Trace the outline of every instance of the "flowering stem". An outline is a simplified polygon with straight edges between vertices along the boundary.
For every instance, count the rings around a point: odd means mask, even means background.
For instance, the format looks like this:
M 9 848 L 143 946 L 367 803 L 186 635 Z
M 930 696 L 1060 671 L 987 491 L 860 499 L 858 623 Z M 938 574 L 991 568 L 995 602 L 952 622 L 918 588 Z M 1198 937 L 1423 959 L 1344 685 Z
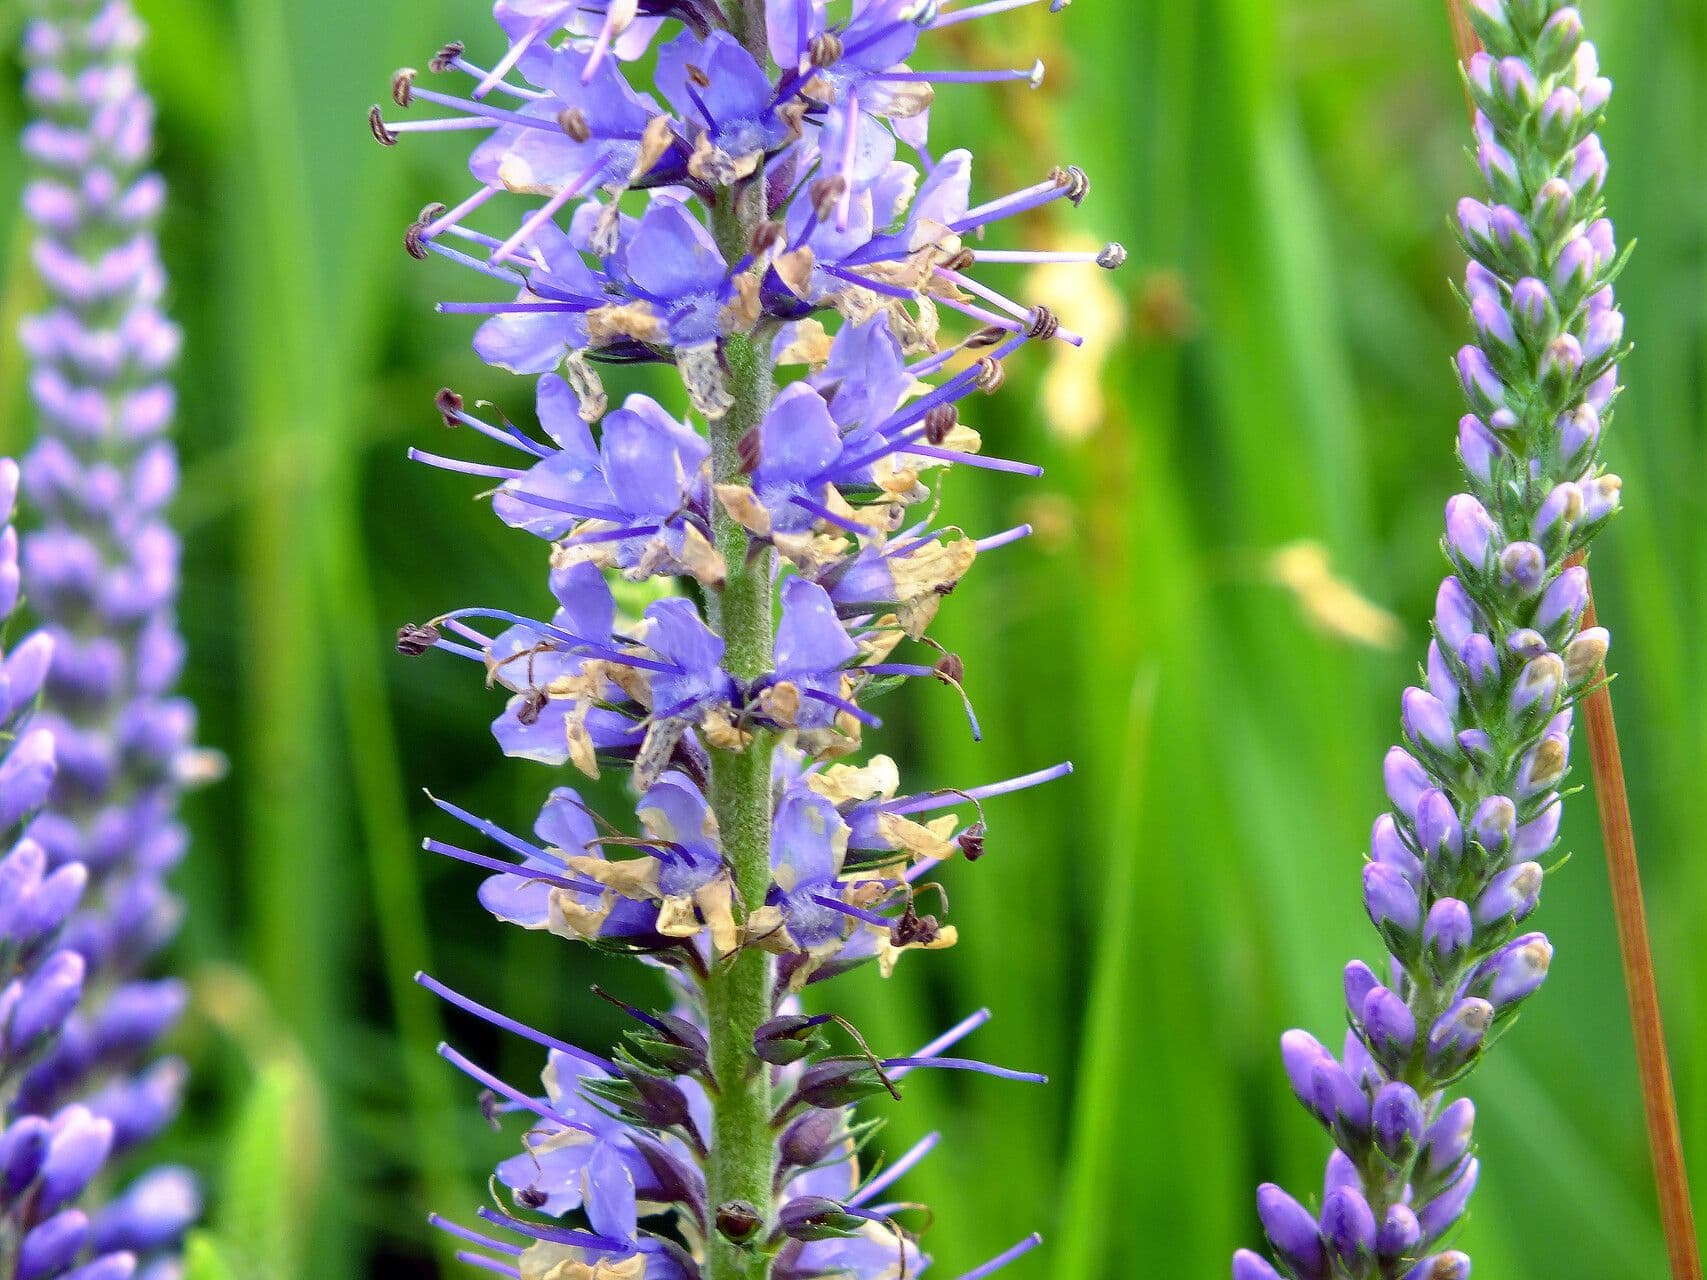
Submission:
M 1673 1280 L 1701 1280 L 1702 1274 L 1683 1148 L 1658 996 L 1626 786 L 1609 686 L 1603 682 L 1583 699 L 1583 713 L 1609 876 L 1609 884 L 1622 964 L 1663 1233 Z M 1460 62 L 1466 66 L 1480 46 L 1460 0 L 1447 0 L 1447 12 Z M 1592 597 L 1585 610 L 1583 626 L 1590 629 L 1598 625 Z M 1569 563 L 1582 564 L 1581 552 Z
M 753 1207 L 761 1221 L 771 1220 L 776 1155 L 770 1072 L 754 1055 L 755 1032 L 773 1015 L 774 960 L 761 948 L 747 947 L 712 965 L 706 984 L 711 1070 L 717 1084 L 706 1182 L 711 1211 L 737 1200 Z M 736 892 L 738 913 L 762 906 L 771 884 L 771 765 L 774 743 L 769 733 L 760 729 L 745 751 L 712 751 L 711 799 Z M 725 639 L 725 669 L 748 682 L 770 671 L 774 641 L 773 591 L 774 553 L 768 548 L 750 555 L 747 533 L 719 503 L 713 509 L 713 537 L 728 566 L 727 582 L 708 601 L 712 622 Z M 724 345 L 732 404 L 725 416 L 710 423 L 713 474 L 716 483 L 746 483 L 739 447 L 742 436 L 759 425 L 775 392 L 769 334 L 762 329 L 753 335 L 729 335 Z M 745 182 L 727 192 L 714 212 L 713 231 L 727 259 L 737 260 L 766 214 L 763 165 Z M 713 1228 L 708 1241 L 708 1280 L 761 1280 L 770 1273 L 768 1254 L 727 1240 Z M 748 24 L 740 3 L 731 4 L 731 26 L 763 66 L 767 57 L 763 20 Z

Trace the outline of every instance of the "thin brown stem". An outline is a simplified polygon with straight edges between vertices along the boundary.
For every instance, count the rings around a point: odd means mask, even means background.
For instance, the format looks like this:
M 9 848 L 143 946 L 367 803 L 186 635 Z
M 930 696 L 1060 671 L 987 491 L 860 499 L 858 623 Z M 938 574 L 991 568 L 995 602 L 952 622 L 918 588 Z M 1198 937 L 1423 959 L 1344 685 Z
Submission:
M 1609 687 L 1603 683 L 1583 699 L 1583 716 L 1608 868 L 1611 899 L 1632 1025 L 1636 1059 L 1662 1226 L 1672 1280 L 1703 1280 L 1689 1185 L 1650 944 L 1627 790 Z M 1480 47 L 1460 0 L 1445 0 L 1458 58 L 1466 65 Z M 1584 628 L 1597 625 L 1592 600 L 1584 615 Z M 1569 563 L 1580 564 L 1584 558 L 1580 552 Z

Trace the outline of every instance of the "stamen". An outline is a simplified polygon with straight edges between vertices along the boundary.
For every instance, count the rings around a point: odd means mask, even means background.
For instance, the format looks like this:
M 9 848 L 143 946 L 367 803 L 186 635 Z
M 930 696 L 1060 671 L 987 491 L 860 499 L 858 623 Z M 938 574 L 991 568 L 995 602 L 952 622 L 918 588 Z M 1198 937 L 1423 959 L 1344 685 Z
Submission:
M 448 227 L 459 223 L 467 216 L 482 206 L 498 193 L 502 188 L 494 186 L 482 186 L 479 190 L 456 206 L 422 227 L 420 234 L 423 240 L 431 240 L 444 231 Z
M 609 1073 L 615 1073 L 615 1064 L 609 1060 L 542 1032 L 499 1013 L 457 992 L 423 972 L 418 972 L 413 976 L 419 985 L 455 1006 L 498 1027 L 545 1047 L 563 1053 Z
M 469 1250 L 458 1250 L 454 1255 L 456 1260 L 465 1264 L 519 1280 L 521 1273 L 519 1269 L 500 1262 Z M 517 1253 L 521 1252 L 518 1248 Z
M 1045 65 L 1040 58 L 1029 68 L 980 70 L 887 71 L 869 75 L 867 79 L 883 82 L 965 83 L 983 83 L 1025 81 L 1033 89 L 1040 87 L 1045 77 Z
M 1042 1084 L 1047 1083 L 1049 1077 L 1040 1073 L 1019 1071 L 1000 1067 L 974 1060 L 942 1057 L 903 1057 L 880 1060 L 885 1069 L 923 1068 L 965 1071 L 1013 1081 Z
M 431 453 L 411 446 L 407 451 L 407 456 L 410 460 L 420 462 L 445 470 L 487 478 L 514 479 L 527 475 L 525 470 L 471 462 Z
M 551 15 L 547 15 L 539 20 L 516 39 L 504 55 L 482 79 L 472 92 L 476 99 L 484 98 L 524 56 L 535 40 L 548 29 L 552 21 Z M 470 66 L 468 70 L 472 73 L 478 69 Z
M 545 119 L 498 107 L 479 101 L 423 88 L 415 87 L 411 93 L 414 98 L 449 108 L 463 111 L 471 116 L 482 117 L 499 123 L 560 133 L 556 120 Z
M 1044 475 L 1044 468 L 1036 465 L 978 454 L 974 454 L 922 444 L 912 444 L 904 451 L 912 455 L 932 458 L 958 465 L 1022 475 L 1034 478 Z
M 983 1280 L 1043 1243 L 1041 1234 L 1033 1233 L 1017 1244 L 988 1262 L 961 1276 L 958 1280 Z
M 854 703 L 824 691 L 804 687 L 801 691 L 802 696 L 836 707 L 871 727 L 881 727 L 881 719 L 859 707 Z
M 495 264 L 508 260 L 516 250 L 556 214 L 570 200 L 582 194 L 597 178 L 609 162 L 609 152 L 602 152 L 592 164 L 524 221 L 515 233 L 492 254 L 491 261 Z
M 1031 524 L 1021 524 L 1009 530 L 978 540 L 974 544 L 979 554 L 994 550 L 1030 536 L 1033 531 Z
M 899 815 L 907 815 L 951 807 L 961 803 L 976 802 L 1030 788 L 1071 774 L 1074 768 L 1069 761 L 1003 781 L 960 791 L 930 793 L 887 803 L 881 806 L 885 811 Z
M 951 1047 L 988 1023 L 993 1016 L 988 1008 L 981 1008 L 958 1023 L 915 1052 L 915 1057 L 932 1057 Z
M 940 1142 L 940 1133 L 932 1132 L 917 1143 L 886 1169 L 870 1178 L 846 1203 L 851 1206 L 856 1206 L 867 1202 L 896 1182 L 931 1153 Z
M 480 1233 L 446 1218 L 440 1214 L 435 1212 L 428 1215 L 428 1223 L 435 1228 L 463 1241 L 514 1256 L 518 1256 L 523 1252 L 523 1248 L 512 1243 L 489 1238 Z
M 559 1228 L 518 1219 L 489 1206 L 482 1206 L 476 1213 L 483 1219 L 530 1238 L 603 1252 L 626 1253 L 634 1251 L 631 1242 L 567 1228 Z
M 604 892 L 603 887 L 591 881 L 574 881 L 535 868 L 523 866 L 488 857 L 435 839 L 428 839 L 421 842 L 424 850 L 499 874 L 509 875 L 525 881 L 538 881 L 576 893 L 596 896 Z
M 447 1043 L 441 1042 L 437 1047 L 438 1055 L 477 1082 L 520 1107 L 562 1127 L 589 1133 L 589 1127 L 574 1121 L 540 1100 L 528 1096 L 474 1063 Z
M 939 15 L 931 27 L 933 31 L 957 24 L 1007 12 L 1034 4 L 1039 0 L 987 0 L 987 2 L 965 9 Z M 1069 0 L 1050 0 L 1052 13 L 1066 7 Z

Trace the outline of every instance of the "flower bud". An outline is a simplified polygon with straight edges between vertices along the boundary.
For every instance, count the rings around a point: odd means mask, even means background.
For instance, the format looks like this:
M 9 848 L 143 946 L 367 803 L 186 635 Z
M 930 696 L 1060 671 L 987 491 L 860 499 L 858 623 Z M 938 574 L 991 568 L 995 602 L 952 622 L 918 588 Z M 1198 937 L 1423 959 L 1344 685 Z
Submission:
M 1485 416 L 1506 404 L 1506 387 L 1481 349 L 1473 345 L 1467 345 L 1461 348 L 1455 360 L 1463 393 L 1472 412 Z
M 54 1215 L 30 1230 L 24 1237 L 17 1251 L 15 1275 L 18 1280 L 33 1280 L 60 1275 L 83 1249 L 89 1238 L 88 1216 L 79 1210 L 68 1209 Z
M 809 1242 L 846 1238 L 858 1232 L 865 1220 L 847 1212 L 842 1204 L 825 1197 L 808 1195 L 795 1197 L 783 1204 L 777 1213 L 777 1226 L 782 1233 L 791 1239 Z
M 1460 421 L 1458 448 L 1460 460 L 1467 474 L 1479 484 L 1487 485 L 1492 483 L 1495 465 L 1504 456 L 1504 450 L 1481 419 L 1472 414 L 1466 414 Z
M 1537 119 L 1541 144 L 1551 152 L 1562 152 L 1576 142 L 1583 124 L 1583 108 L 1579 97 L 1570 87 L 1560 86 L 1551 92 L 1542 105 Z
M 1522 757 L 1515 783 L 1516 798 L 1521 802 L 1529 800 L 1555 787 L 1567 771 L 1569 760 L 1569 735 L 1550 732 Z
M 1485 577 L 1490 567 L 1495 539 L 1499 531 L 1481 503 L 1469 494 L 1460 494 L 1450 498 L 1445 508 L 1446 550 L 1463 574 L 1475 581 Z
M 1426 1259 L 1406 1273 L 1404 1280 L 1469 1280 L 1472 1270 L 1469 1256 L 1459 1251 L 1449 1251 Z
M 1303 1280 L 1326 1280 L 1328 1262 L 1316 1221 L 1295 1199 L 1274 1184 L 1263 1184 L 1257 1191 L 1257 1209 L 1265 1234 L 1275 1252 L 1291 1271 Z
M 1519 827 L 1508 858 L 1513 863 L 1525 860 L 1537 860 L 1551 850 L 1557 842 L 1562 814 L 1562 807 L 1555 797 L 1547 802 L 1531 820 L 1524 823 Z
M 1585 365 L 1585 356 L 1581 345 L 1573 335 L 1568 333 L 1560 335 L 1548 344 L 1541 358 L 1538 381 L 1542 394 L 1555 404 L 1562 404 L 1570 396 Z
M 1556 75 L 1568 70 L 1584 38 L 1583 22 L 1579 12 L 1573 6 L 1557 10 L 1543 26 L 1535 42 L 1534 54 L 1538 70 L 1545 75 Z
M 1619 509 L 1622 483 L 1621 477 L 1607 473 L 1581 486 L 1583 501 L 1580 517 L 1583 527 L 1591 529 L 1612 516 Z
M 1502 1012 L 1516 1005 L 1539 989 L 1548 974 L 1553 953 L 1550 942 L 1542 933 L 1530 933 L 1515 940 L 1499 950 L 1482 963 L 1472 986 Z
M 1511 318 L 1499 301 L 1485 297 L 1472 300 L 1470 312 L 1478 343 L 1496 370 L 1513 377 L 1520 376 L 1523 370 L 1524 352 Z
M 1392 815 L 1384 812 L 1375 820 L 1371 840 L 1371 857 L 1376 862 L 1390 867 L 1414 885 L 1420 884 L 1422 876 L 1422 864 L 1399 830 Z
M 1493 1018 L 1494 1009 L 1487 1001 L 1473 997 L 1457 1001 L 1434 1024 L 1429 1032 L 1425 1060 L 1430 1075 L 1435 1081 L 1444 1082 L 1454 1077 L 1473 1060 L 1480 1047 Z
M 1539 724 L 1554 715 L 1563 688 L 1565 677 L 1563 662 L 1555 653 L 1545 653 L 1527 663 L 1520 674 L 1511 694 L 1509 713 L 1514 724 L 1521 727 Z
M 1502 203 L 1520 199 L 1523 193 L 1522 178 L 1517 161 L 1511 152 L 1493 138 L 1485 137 L 1479 143 L 1476 150 L 1476 160 L 1493 196 Z
M 1239 1249 L 1234 1253 L 1232 1261 L 1232 1280 L 1283 1280 L 1270 1263 L 1257 1254 L 1247 1249 Z
M 843 1138 L 840 1113 L 833 1110 L 810 1109 L 790 1123 L 781 1136 L 778 1146 L 780 1156 L 784 1165 L 806 1168 L 819 1164 Z
M 1465 274 L 1465 294 L 1471 301 L 1487 298 L 1497 303 L 1505 298 L 1505 287 L 1500 278 L 1481 263 L 1472 258 L 1467 260 Z
M 1492 932 L 1507 928 L 1527 917 L 1537 906 L 1544 879 L 1543 868 L 1536 862 L 1523 862 L 1498 874 L 1477 899 L 1474 910 L 1475 923 L 1479 931 Z
M 1560 318 L 1557 306 L 1545 284 L 1534 276 L 1528 276 L 1519 281 L 1512 291 L 1511 310 L 1517 333 L 1530 351 L 1539 352 L 1559 333 Z
M 1385 1260 L 1395 1260 L 1414 1253 L 1421 1238 L 1421 1228 L 1415 1215 L 1407 1205 L 1397 1204 L 1390 1207 L 1377 1236 L 1377 1254 Z
M 1414 823 L 1418 800 L 1432 784 L 1423 768 L 1416 759 L 1402 748 L 1396 746 L 1389 749 L 1383 764 L 1384 783 L 1388 797 L 1396 811 Z
M 1511 45 L 1516 38 L 1503 0 L 1468 0 L 1467 15 L 1480 41 L 1490 49 L 1502 49 Z M 1476 55 L 1491 66 L 1493 60 L 1485 54 Z
M 1496 250 L 1508 274 L 1525 275 L 1534 274 L 1540 265 L 1540 253 L 1526 219 L 1510 206 L 1499 204 L 1490 210 L 1490 226 Z
M 1538 84 L 1532 71 L 1521 58 L 1508 56 L 1500 59 L 1495 69 L 1494 88 L 1498 99 L 1512 120 L 1528 115 L 1533 111 L 1538 95 Z
M 1623 341 L 1625 324 L 1623 314 L 1615 309 L 1602 309 L 1591 315 L 1585 328 L 1582 349 L 1585 368 L 1591 377 L 1599 373 L 1609 361 L 1616 357 Z
M 1550 652 L 1550 647 L 1542 634 L 1532 628 L 1522 628 L 1509 634 L 1507 638 L 1507 649 L 1522 662 L 1527 662 Z
M 1469 686 L 1475 692 L 1485 694 L 1493 689 L 1500 676 L 1498 657 L 1491 640 L 1485 635 L 1478 633 L 1470 635 L 1459 648 L 1458 657 L 1465 671 Z
M 1422 1232 L 1422 1244 L 1426 1246 L 1437 1240 L 1458 1222 L 1475 1187 L 1479 1171 L 1479 1162 L 1473 1157 L 1466 1161 L 1463 1171 L 1451 1185 L 1419 1210 L 1417 1216 Z
M 1517 824 L 1517 808 L 1509 798 L 1495 795 L 1481 802 L 1472 818 L 1471 830 L 1474 839 L 1496 861 L 1501 859 L 1513 840 Z
M 1571 152 L 1571 163 L 1566 180 L 1575 192 L 1579 209 L 1597 199 L 1603 191 L 1608 171 L 1607 158 L 1598 136 L 1591 135 Z M 1610 250 L 1602 255 L 1602 265 L 1609 265 L 1615 255 Z
M 1371 992 L 1380 987 L 1380 981 L 1368 965 L 1361 961 L 1351 961 L 1344 970 L 1342 984 L 1348 1011 L 1352 1017 L 1359 1017 L 1366 999 Z
M 1548 587 L 1536 609 L 1532 624 L 1554 644 L 1560 643 L 1576 629 L 1590 600 L 1588 569 L 1578 565 L 1565 570 Z
M 1454 898 L 1440 898 L 1429 910 L 1424 926 L 1424 959 L 1436 981 L 1445 984 L 1457 971 L 1472 942 L 1473 925 L 1469 909 L 1465 903 Z
M 1419 799 L 1415 827 L 1420 854 L 1433 873 L 1443 871 L 1448 875 L 1454 874 L 1461 864 L 1463 845 L 1463 830 L 1455 808 L 1443 791 L 1432 787 Z
M 1603 627 L 1594 627 L 1584 631 L 1571 640 L 1563 655 L 1567 681 L 1573 689 L 1598 675 L 1601 670 L 1609 648 L 1609 632 Z
M 1333 1062 L 1332 1054 L 1314 1037 L 1304 1030 L 1294 1029 L 1283 1033 L 1280 1043 L 1283 1066 L 1295 1095 L 1307 1110 L 1326 1123 L 1327 1117 L 1317 1107 L 1315 1081 L 1315 1068 L 1324 1061 Z
M 1450 759 L 1456 756 L 1455 729 L 1446 706 L 1435 695 L 1411 686 L 1402 697 L 1402 727 L 1405 735 L 1419 755 Z
M 1584 505 L 1584 490 L 1574 483 L 1564 482 L 1554 487 L 1543 501 L 1534 520 L 1533 529 L 1534 541 L 1544 548 L 1555 552 L 1563 548 L 1583 513 Z
M 39 1176 L 37 1211 L 45 1215 L 53 1212 L 80 1194 L 100 1169 L 112 1148 L 113 1126 L 110 1121 L 97 1117 L 81 1104 L 72 1104 L 57 1114 L 51 1123 L 51 1133 Z
M 1589 465 L 1599 444 L 1601 425 L 1600 416 L 1590 404 L 1583 403 L 1561 415 L 1556 424 L 1559 436 L 1557 455 L 1561 470 L 1573 475 Z
M 1373 1212 L 1364 1196 L 1352 1188 L 1340 1188 L 1324 1199 L 1321 1217 L 1321 1235 L 1343 1275 L 1366 1276 L 1375 1252 L 1377 1226 Z
M 715 1225 L 719 1235 L 736 1244 L 743 1245 L 753 1240 L 764 1225 L 764 1219 L 750 1202 L 737 1200 L 718 1205 L 715 1214 Z
M 1403 959 L 1415 955 L 1422 919 L 1422 911 L 1416 888 L 1399 872 L 1378 861 L 1364 866 L 1364 900 L 1369 917 L 1394 954 Z
M 1520 541 L 1509 544 L 1499 555 L 1499 585 L 1513 597 L 1525 600 L 1539 591 L 1546 574 L 1547 558 L 1541 548 L 1532 542 Z
M 1425 1125 L 1425 1115 L 1421 1101 L 1415 1090 L 1403 1082 L 1391 1082 L 1382 1086 L 1377 1093 L 1372 1106 L 1372 1133 L 1377 1146 L 1389 1160 L 1397 1164 L 1408 1159 L 1421 1141 Z
M 1324 1201 L 1339 1189 L 1350 1189 L 1361 1193 L 1363 1189 L 1362 1176 L 1357 1166 L 1343 1151 L 1336 1148 L 1330 1152 L 1324 1167 L 1322 1197 Z
M 1555 261 L 1549 277 L 1550 289 L 1562 313 L 1570 313 L 1587 294 L 1594 280 L 1597 269 L 1597 257 L 1594 248 L 1585 235 L 1579 235 L 1568 242 Z
M 1437 633 L 1455 651 L 1480 624 L 1480 613 L 1459 579 L 1449 576 L 1443 580 L 1438 591 L 1435 605 L 1434 626 Z
M 1370 1117 L 1369 1100 L 1349 1069 L 1350 1063 L 1343 1067 L 1329 1056 L 1323 1056 L 1312 1069 L 1312 1093 L 1316 1112 L 1342 1145 L 1354 1145 L 1366 1139 L 1369 1131 Z
M 1467 197 L 1459 200 L 1456 210 L 1457 228 L 1466 250 L 1473 258 L 1483 262 L 1500 262 L 1500 250 L 1494 238 L 1492 219 L 1492 211 L 1489 206 Z
M 25 979 L 6 1025 L 2 1028 L 6 1052 L 13 1056 L 21 1055 L 60 1030 L 81 997 L 86 966 L 83 957 L 75 951 L 61 950 L 53 954 Z
M 1410 1057 L 1416 1041 L 1417 1029 L 1414 1016 L 1404 1000 L 1387 988 L 1377 986 L 1365 998 L 1360 1014 L 1366 1045 L 1373 1058 L 1390 1074 L 1399 1074 Z

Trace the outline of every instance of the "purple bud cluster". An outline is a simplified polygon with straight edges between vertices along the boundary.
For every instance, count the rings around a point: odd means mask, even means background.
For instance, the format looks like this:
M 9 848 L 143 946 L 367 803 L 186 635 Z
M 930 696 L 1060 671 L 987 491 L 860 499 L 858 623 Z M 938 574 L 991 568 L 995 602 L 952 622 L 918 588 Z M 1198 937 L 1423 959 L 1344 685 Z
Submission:
M 51 885 L 68 874 L 88 883 L 59 937 L 61 964 L 89 986 L 13 1086 L 17 1112 L 59 1130 L 101 1134 L 102 1156 L 144 1144 L 174 1116 L 185 1072 L 180 1061 L 155 1059 L 156 1043 L 184 1009 L 184 985 L 144 977 L 153 956 L 175 931 L 180 909 L 164 883 L 186 848 L 176 811 L 179 790 L 195 763 L 192 708 L 171 694 L 183 659 L 174 621 L 180 544 L 162 514 L 177 485 L 176 455 L 168 438 L 175 397 L 166 376 L 179 348 L 179 333 L 159 310 L 165 282 L 152 225 L 163 201 L 163 183 L 146 168 L 152 145 L 152 106 L 138 84 L 135 60 L 143 31 L 127 0 L 44 0 L 22 31 L 26 97 L 33 114 L 22 141 L 31 170 L 23 205 L 35 232 L 32 254 L 48 303 L 21 326 L 41 435 L 22 465 L 22 492 L 42 521 L 22 542 L 22 585 L 52 647 L 34 731 L 53 742 L 58 771 L 24 845 Z M 116 1258 L 153 1257 L 149 1274 L 164 1274 L 176 1265 L 170 1254 L 196 1210 L 196 1190 L 181 1169 L 147 1172 L 76 1230 L 62 1214 L 48 1270 L 16 1273 L 43 1276 L 93 1251 L 105 1255 L 90 1275 L 120 1275 Z
M 31 1081 L 73 1033 L 91 974 L 85 956 L 73 944 L 74 921 L 91 883 L 89 872 L 80 861 L 54 862 L 39 842 L 19 829 L 46 802 L 56 777 L 56 736 L 34 712 L 54 657 L 54 639 L 40 630 L 15 643 L 0 661 L 0 722 L 6 744 L 0 758 L 0 829 L 10 838 L 10 850 L 0 857 L 0 1274 L 18 1280 L 123 1280 L 136 1272 L 138 1256 L 170 1247 L 197 1209 L 195 1186 L 180 1169 L 160 1169 L 143 1177 L 120 1199 L 93 1210 L 76 1203 L 103 1168 L 120 1133 L 114 1119 L 79 1101 L 40 1110 L 31 1099 Z M 0 534 L 0 621 L 12 615 L 21 594 L 17 535 L 8 518 Z M 0 459 L 0 511 L 11 512 L 20 482 L 17 466 Z
M 939 682 L 964 699 L 962 662 L 925 636 L 937 608 L 979 556 L 1027 536 L 1025 527 L 978 536 L 934 523 L 941 479 L 954 464 L 1034 476 L 1038 468 L 986 455 L 962 408 L 1002 384 L 1008 358 L 1032 343 L 1081 341 L 1054 316 L 978 278 L 977 265 L 1056 261 L 1117 268 L 1125 251 L 1057 254 L 982 249 L 986 233 L 1019 215 L 1087 195 L 1084 173 L 1059 166 L 1025 189 L 976 201 L 970 153 L 928 149 L 928 114 L 937 89 L 969 82 L 1038 82 L 1042 70 L 934 69 L 955 47 L 937 35 L 1035 0 L 497 0 L 504 45 L 486 62 L 458 42 L 391 83 L 396 110 L 373 108 L 369 125 L 383 145 L 417 133 L 474 132 L 472 195 L 425 209 L 404 236 L 408 252 L 466 266 L 500 296 L 442 304 L 441 311 L 482 317 L 473 345 L 487 363 L 532 378 L 537 432 L 443 391 L 436 404 L 446 426 L 506 449 L 501 463 L 412 451 L 427 464 L 490 480 L 496 517 L 551 544 L 549 616 L 462 607 L 399 633 L 403 653 L 437 649 L 474 661 L 509 697 L 492 730 L 506 754 L 598 778 L 607 767 L 629 772 L 633 821 L 608 822 L 567 785 L 552 790 L 528 838 L 439 800 L 491 850 L 429 839 L 426 848 L 489 871 L 479 899 L 499 920 L 644 958 L 670 975 L 668 1012 L 626 1007 L 636 1026 L 612 1055 L 597 1054 L 519 1024 L 428 977 L 422 983 L 459 1008 L 547 1049 L 543 1096 L 517 1090 L 448 1046 L 442 1054 L 486 1089 L 496 1111 L 527 1113 L 526 1150 L 497 1169 L 514 1207 L 481 1209 L 486 1229 L 435 1221 L 470 1246 L 469 1262 L 504 1274 L 740 1280 L 915 1276 L 928 1266 L 907 1208 L 885 1195 L 935 1138 L 871 1174 L 860 1155 L 873 1129 L 849 1109 L 923 1067 L 1035 1079 L 947 1053 L 988 1016 L 980 1012 L 907 1057 L 881 1057 L 840 1017 L 804 1011 L 801 995 L 828 977 L 956 940 L 932 874 L 950 859 L 984 855 L 986 801 L 1066 774 L 1066 764 L 968 790 L 907 794 L 887 756 L 853 763 L 879 697 L 911 678 Z M 681 392 L 610 402 L 600 370 L 638 362 L 673 366 Z M 966 1278 L 989 1275 L 1038 1243 L 1031 1236 Z
M 1470 412 L 1460 423 L 1459 450 L 1468 488 L 1446 504 L 1444 550 L 1452 570 L 1438 591 L 1424 684 L 1403 695 L 1402 744 L 1390 750 L 1383 770 L 1391 809 L 1376 821 L 1364 874 L 1364 904 L 1390 956 L 1378 970 L 1356 961 L 1344 973 L 1349 1030 L 1339 1057 L 1303 1030 L 1282 1037 L 1283 1062 L 1296 1095 L 1335 1139 L 1319 1207 L 1312 1210 L 1273 1184 L 1258 1191 L 1258 1209 L 1274 1261 L 1241 1250 L 1233 1259 L 1234 1280 L 1456 1280 L 1470 1273 L 1470 1258 L 1447 1246 L 1478 1178 L 1469 1099 L 1446 1099 L 1547 976 L 1553 947 L 1542 933 L 1528 931 L 1558 839 L 1575 703 L 1602 678 L 1608 633 L 1583 626 L 1590 588 L 1579 554 L 1619 508 L 1620 479 L 1603 471 L 1598 450 L 1616 395 L 1624 326 L 1610 287 L 1621 263 L 1601 199 L 1607 161 L 1596 133 L 1611 93 L 1576 9 L 1552 0 L 1470 0 L 1470 18 L 1485 47 L 1466 68 L 1486 198 L 1461 201 L 1456 226 L 1470 259 L 1463 288 L 1476 341 L 1459 351 L 1456 366 Z

